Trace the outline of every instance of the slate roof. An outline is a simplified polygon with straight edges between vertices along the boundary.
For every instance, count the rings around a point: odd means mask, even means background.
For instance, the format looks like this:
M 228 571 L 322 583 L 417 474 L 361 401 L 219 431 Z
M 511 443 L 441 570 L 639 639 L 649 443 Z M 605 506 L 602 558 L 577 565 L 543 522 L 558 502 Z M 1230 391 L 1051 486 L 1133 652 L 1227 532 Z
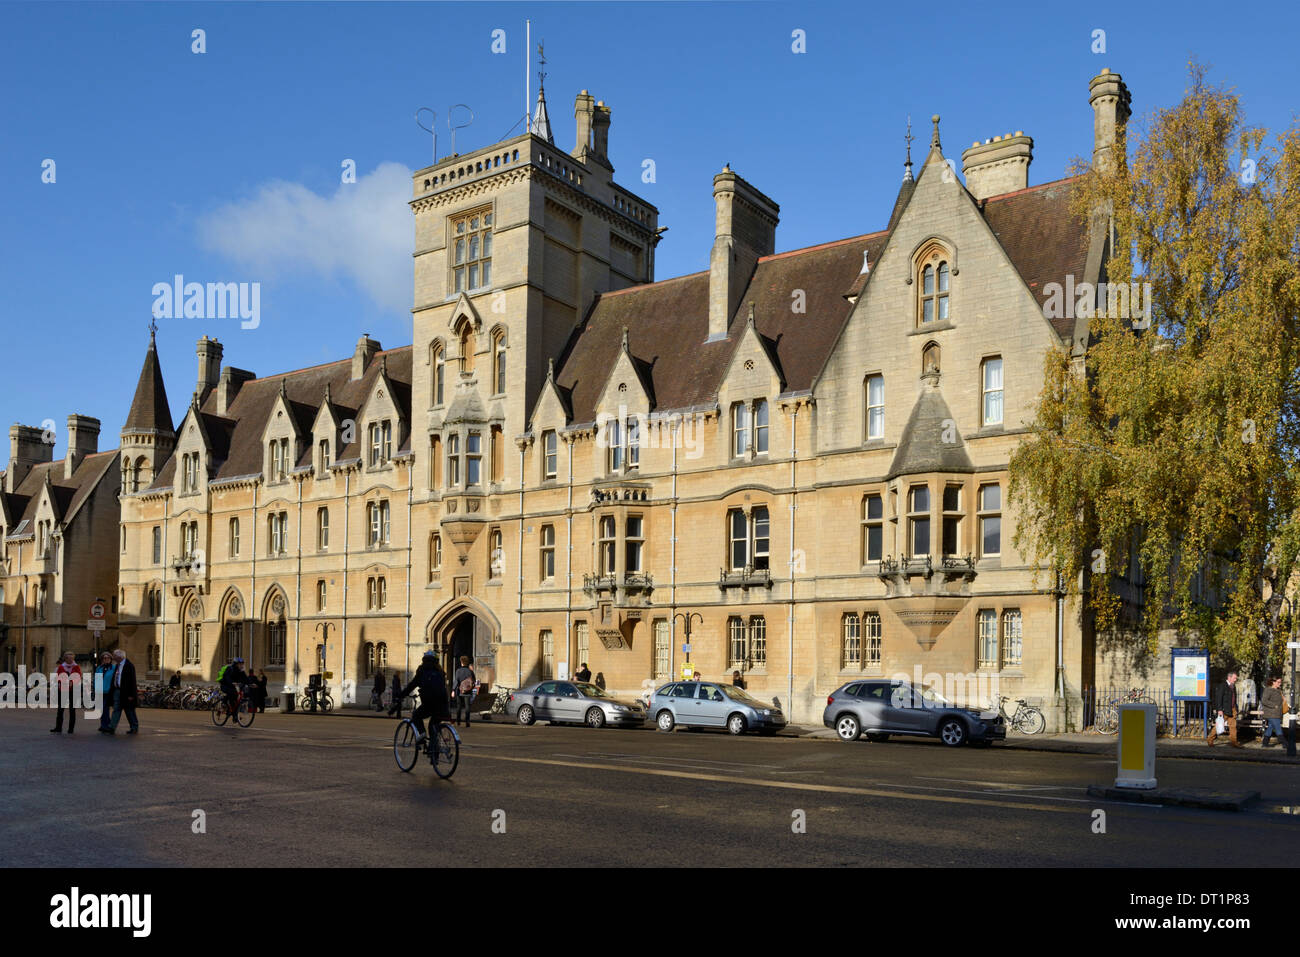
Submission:
M 124 432 L 138 431 L 168 433 L 173 433 L 173 424 L 157 354 L 154 335 L 151 331 L 149 345 L 133 399 L 123 428 Z
M 118 449 L 89 454 L 80 462 L 71 479 L 64 479 L 65 459 L 35 465 L 12 494 L 0 493 L 5 499 L 5 510 L 13 523 L 5 532 L 10 535 L 25 519 L 29 520 L 28 532 L 33 531 L 42 490 L 48 477 L 50 482 L 56 521 L 65 522 L 74 519 L 84 501 L 91 495 L 99 482 L 117 462 Z
M 854 305 L 846 298 L 859 296 L 868 278 L 862 271 L 864 253 L 873 268 L 881 256 L 890 231 L 882 231 L 760 258 L 724 340 L 710 343 L 707 339 L 709 273 L 705 271 L 599 295 L 559 361 L 555 381 L 576 425 L 595 421 L 597 401 L 621 347 L 623 327 L 628 329 L 629 350 L 651 382 L 651 399 L 659 410 L 715 405 L 719 383 L 741 337 L 751 300 L 755 305 L 755 326 L 773 354 L 788 394 L 811 389 Z M 1071 214 L 1069 206 L 1073 177 L 986 199 L 978 204 L 989 226 L 1034 297 L 1042 302 L 1042 286 L 1071 274 L 1083 278 L 1089 242 L 1084 224 Z M 803 289 L 808 297 L 805 314 L 791 312 L 791 290 Z M 1058 335 L 1067 339 L 1073 332 L 1073 319 L 1053 322 Z M 903 188 L 891 214 L 891 227 L 896 224 L 907 189 Z
M 411 346 L 405 346 L 375 353 L 360 380 L 351 380 L 352 357 L 316 366 L 245 381 L 223 416 L 216 415 L 216 389 L 212 390 L 200 408 L 203 426 L 208 433 L 215 467 L 208 479 L 219 480 L 261 473 L 264 463 L 262 436 L 283 384 L 289 407 L 301 433 L 309 435 L 320 407 L 324 404 L 327 384 L 335 413 L 342 419 L 356 416 L 385 365 L 392 388 L 392 398 L 409 424 L 411 408 Z M 176 456 L 172 456 L 160 471 L 151 488 L 170 488 L 175 482 Z M 364 440 L 358 428 L 354 441 L 339 452 L 337 461 L 359 458 Z M 395 437 L 395 454 L 409 447 L 409 439 Z M 305 448 L 298 464 L 311 463 L 311 447 Z
M 960 435 L 953 429 L 952 442 L 945 442 L 944 423 L 956 421 L 939 389 L 926 387 L 920 394 L 910 413 L 886 478 L 933 472 L 974 472 L 974 467 Z

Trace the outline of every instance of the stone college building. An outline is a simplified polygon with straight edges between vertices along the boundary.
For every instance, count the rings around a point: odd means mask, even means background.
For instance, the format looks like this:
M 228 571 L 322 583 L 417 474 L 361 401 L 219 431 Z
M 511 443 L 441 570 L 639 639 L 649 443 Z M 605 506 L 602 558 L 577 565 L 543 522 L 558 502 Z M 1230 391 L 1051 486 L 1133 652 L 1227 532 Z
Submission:
M 1082 356 L 1087 320 L 1045 318 L 1045 285 L 1099 280 L 1107 251 L 1105 222 L 1091 230 L 1069 211 L 1072 179 L 1028 185 L 1033 140 L 1022 133 L 989 138 L 962 152 L 962 178 L 945 159 L 936 115 L 927 152 L 914 169 L 909 149 L 896 201 L 865 234 L 778 253 L 779 203 L 728 167 L 712 179 L 717 228 L 707 272 L 654 281 L 658 210 L 616 182 L 608 151 L 612 110 L 583 91 L 575 100 L 576 146 L 568 153 L 554 145 L 543 92 L 528 133 L 415 172 L 413 342 L 390 350 L 363 336 L 351 356 L 321 366 L 259 375 L 223 364 L 223 345 L 200 338 L 194 394 L 175 423 L 151 340 L 117 455 L 122 490 L 118 627 L 124 647 L 158 674 L 212 681 L 220 664 L 239 654 L 270 675 L 272 694 L 324 670 L 345 702 L 365 702 L 375 670 L 410 672 L 426 649 L 472 657 L 482 680 L 514 687 L 587 664 L 611 691 L 637 693 L 690 667 L 715 680 L 739 670 L 756 697 L 779 700 L 794 722 L 818 722 L 827 693 L 858 675 L 996 675 L 1000 692 L 1051 703 L 1097 678 L 1093 637 L 1011 543 L 1018 516 L 1007 504 L 1008 458 L 1034 418 L 1046 351 L 1063 345 Z M 1103 158 L 1128 115 L 1128 93 L 1119 75 L 1104 72 L 1090 83 L 1094 156 Z M 44 515 L 31 497 L 13 500 L 5 521 Z M 48 484 L 29 478 L 17 490 L 37 498 Z M 54 508 L 73 505 L 55 480 Z

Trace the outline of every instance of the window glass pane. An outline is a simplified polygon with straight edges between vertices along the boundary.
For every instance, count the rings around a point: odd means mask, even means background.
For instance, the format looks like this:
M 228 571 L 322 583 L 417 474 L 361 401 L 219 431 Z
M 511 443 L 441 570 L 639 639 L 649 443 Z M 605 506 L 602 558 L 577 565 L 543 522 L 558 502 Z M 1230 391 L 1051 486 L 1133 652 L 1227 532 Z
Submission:
M 868 438 L 874 439 L 883 438 L 883 424 L 884 412 L 883 408 L 872 408 L 869 413 L 868 426 Z
M 947 292 L 949 289 L 949 268 L 947 262 L 940 264 L 938 273 L 939 277 L 939 292 Z
M 984 424 L 995 424 L 1003 421 L 1003 395 L 1001 391 L 985 393 L 984 414 Z
M 991 511 L 1000 509 L 1001 504 L 1000 485 L 994 484 L 982 486 L 980 489 L 980 506 L 981 510 Z
M 922 321 L 927 323 L 933 321 L 934 311 L 934 302 L 931 298 L 924 301 L 923 308 L 923 316 Z
M 943 498 L 943 507 L 945 511 L 956 511 L 960 510 L 960 494 L 961 490 L 959 486 L 948 485 L 944 487 Z
M 866 519 L 881 519 L 883 516 L 883 501 L 881 496 L 877 495 L 867 496 L 866 505 Z
M 482 254 L 485 258 L 491 255 L 492 247 L 492 233 L 485 233 L 482 238 L 483 247 L 482 248 Z
M 455 243 L 455 255 L 454 262 L 457 266 L 464 262 L 465 246 L 465 239 L 457 239 Z
M 925 486 L 918 486 L 911 489 L 911 511 L 916 512 L 928 511 L 930 507 L 929 492 L 929 488 Z
M 883 376 L 871 376 L 868 381 L 869 406 L 882 406 L 884 402 Z
M 918 556 L 928 555 L 930 551 L 930 522 L 928 518 L 912 520 L 912 554 Z
M 938 303 L 939 311 L 938 318 L 941 320 L 946 320 L 949 316 L 949 299 L 946 295 L 938 297 Z
M 923 274 L 923 295 L 931 295 L 934 291 L 934 274 L 933 267 L 927 265 L 924 269 Z
M 454 287 L 455 291 L 462 291 L 464 288 L 464 269 L 455 269 L 455 276 Z
M 482 273 L 481 282 L 484 287 L 490 284 L 490 276 L 491 266 L 490 262 L 484 261 L 481 265 Z
M 471 260 L 475 260 L 479 258 L 479 236 L 471 236 L 469 239 L 468 255 Z
M 479 268 L 477 264 L 474 264 L 469 267 L 469 279 L 468 277 L 469 288 L 477 288 L 479 284 L 478 277 Z
M 988 555 L 1000 554 L 1000 516 L 992 516 L 981 519 L 982 535 L 982 553 Z
M 984 364 L 984 386 L 985 390 L 997 390 L 1002 388 L 1002 361 L 1000 358 L 988 359 Z
M 866 557 L 867 561 L 877 561 L 881 560 L 882 554 L 883 530 L 881 525 L 873 525 L 868 527 L 867 534 L 867 553 Z

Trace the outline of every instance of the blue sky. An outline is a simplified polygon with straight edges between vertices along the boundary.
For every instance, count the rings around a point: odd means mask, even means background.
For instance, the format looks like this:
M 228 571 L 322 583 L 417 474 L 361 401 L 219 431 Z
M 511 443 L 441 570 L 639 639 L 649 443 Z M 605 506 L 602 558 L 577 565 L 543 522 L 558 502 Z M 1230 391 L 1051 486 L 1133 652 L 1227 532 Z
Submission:
M 1022 129 L 1036 140 L 1030 184 L 1056 179 L 1092 146 L 1088 80 L 1105 66 L 1124 74 L 1137 118 L 1181 98 L 1191 56 L 1212 67 L 1212 79 L 1238 90 L 1250 121 L 1276 130 L 1291 124 L 1299 101 L 1296 14 L 1272 10 L 1265 19 L 1218 4 L 1130 4 L 1098 16 L 1075 5 L 790 3 L 0 3 L 0 261 L 5 357 L 0 422 L 56 421 L 60 456 L 66 415 L 77 411 L 103 420 L 100 449 L 116 447 L 147 343 L 153 284 L 172 280 L 260 282 L 261 324 L 248 330 L 232 319 L 161 319 L 158 340 L 174 416 L 179 419 L 196 381 L 195 341 L 204 334 L 221 339 L 227 363 L 265 375 L 350 355 L 357 336 L 367 331 L 388 347 L 410 343 L 412 221 L 406 173 L 429 163 L 432 144 L 412 119 L 417 108 L 468 103 L 477 119 L 457 136 L 461 153 L 500 140 L 524 113 L 524 20 L 546 47 L 548 101 L 558 146 L 573 148 L 573 94 L 585 87 L 613 108 L 609 148 L 618 180 L 656 205 L 669 232 L 656 253 L 658 279 L 707 268 L 713 225 L 711 177 L 726 162 L 782 205 L 777 249 L 796 248 L 883 228 L 897 190 L 908 114 L 923 157 L 932 113 L 939 112 L 945 153 L 956 161 L 973 140 Z M 341 163 L 355 160 L 358 183 L 340 184 Z M 639 182 L 644 158 L 655 159 L 656 183 Z M 492 53 L 492 30 L 506 30 L 506 53 Z M 190 52 L 195 28 L 206 31 L 206 53 Z M 806 53 L 791 52 L 795 29 L 806 31 Z M 1091 52 L 1095 29 L 1105 30 L 1106 53 Z M 41 182 L 46 159 L 54 160 L 55 182 Z M 439 154 L 451 145 L 444 125 Z

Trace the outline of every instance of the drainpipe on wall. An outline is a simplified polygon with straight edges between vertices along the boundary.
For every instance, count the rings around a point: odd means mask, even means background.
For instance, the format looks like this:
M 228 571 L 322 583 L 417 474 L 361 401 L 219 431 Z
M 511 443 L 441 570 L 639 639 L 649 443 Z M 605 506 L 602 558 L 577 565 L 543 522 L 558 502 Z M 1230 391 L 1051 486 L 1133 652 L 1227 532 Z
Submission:
M 415 463 L 414 441 L 412 443 L 412 450 L 407 474 L 408 490 L 407 535 L 407 550 L 408 554 L 406 592 L 406 608 L 404 634 L 405 644 L 409 647 L 411 628 L 412 578 L 413 538 L 413 494 Z M 426 553 L 426 561 L 429 559 Z
M 253 484 L 252 531 L 250 581 L 250 589 L 244 613 L 249 622 L 251 631 L 252 623 L 251 613 L 256 606 L 256 568 L 257 546 L 257 500 L 260 483 L 255 480 Z M 220 648 L 221 636 L 218 634 L 218 643 Z
M 573 591 L 572 550 L 573 479 L 573 441 L 566 441 L 568 456 L 567 502 L 566 509 L 566 551 L 567 555 L 566 564 L 566 629 L 571 630 L 570 622 L 572 610 Z
M 525 485 L 524 448 L 520 445 L 519 450 L 520 472 L 519 493 L 518 544 L 518 585 L 517 604 L 518 640 L 520 644 L 519 658 L 521 663 L 522 649 L 522 624 L 523 610 L 522 603 L 524 579 L 523 564 L 524 507 Z M 522 683 L 521 676 L 517 679 L 516 688 Z
M 300 636 L 301 626 L 301 608 L 302 596 L 301 581 L 302 559 L 301 549 L 302 527 L 302 492 L 304 479 L 300 477 L 297 481 L 298 485 L 297 530 L 296 602 L 294 618 L 296 636 Z M 250 621 L 250 633 L 253 625 Z M 294 655 L 297 659 L 297 648 Z M 340 704 L 343 698 L 340 694 Z
M 676 674 L 675 651 L 677 646 L 675 629 L 676 613 L 676 546 L 677 542 L 676 527 L 678 462 L 677 457 L 679 424 L 671 425 L 672 453 L 671 501 L 670 510 L 671 519 L 670 550 L 670 660 L 669 677 Z
M 1056 691 L 1058 699 L 1064 700 L 1064 688 L 1065 682 L 1063 648 L 1064 596 L 1062 577 L 1059 573 L 1056 577 L 1056 648 L 1057 670 L 1057 686 Z
M 167 591 L 166 587 L 167 581 L 166 573 L 167 563 L 162 564 L 162 584 L 163 604 L 161 608 L 162 616 L 161 634 L 159 638 L 160 648 L 165 646 L 166 624 L 166 597 Z M 164 550 L 161 557 L 165 556 L 167 520 L 169 514 L 170 496 L 166 496 L 164 500 L 163 545 Z M 119 642 L 121 639 L 120 618 L 122 610 L 119 606 Z M 182 668 L 184 665 L 185 650 L 182 646 Z M 182 626 L 181 631 L 183 645 L 184 643 L 184 631 Z
M 789 516 L 790 537 L 789 572 L 788 631 L 789 639 L 788 666 L 788 698 L 786 706 L 790 721 L 794 720 L 793 684 L 794 676 L 794 616 L 795 582 L 794 546 L 795 540 L 795 515 L 797 435 L 798 402 L 792 406 L 791 433 L 791 467 L 790 478 L 791 486 Z
M 344 554 L 343 589 L 342 618 L 342 653 L 346 654 L 347 623 L 348 571 L 350 528 L 350 489 L 351 467 L 345 474 Z M 324 660 L 321 664 L 322 672 L 326 670 L 325 663 L 328 659 L 328 626 L 323 629 L 325 633 L 322 639 Z M 342 678 L 343 672 L 341 668 L 340 689 L 340 702 L 342 699 Z M 409 673 L 409 643 L 406 652 Z M 325 681 L 322 675 L 322 686 Z

